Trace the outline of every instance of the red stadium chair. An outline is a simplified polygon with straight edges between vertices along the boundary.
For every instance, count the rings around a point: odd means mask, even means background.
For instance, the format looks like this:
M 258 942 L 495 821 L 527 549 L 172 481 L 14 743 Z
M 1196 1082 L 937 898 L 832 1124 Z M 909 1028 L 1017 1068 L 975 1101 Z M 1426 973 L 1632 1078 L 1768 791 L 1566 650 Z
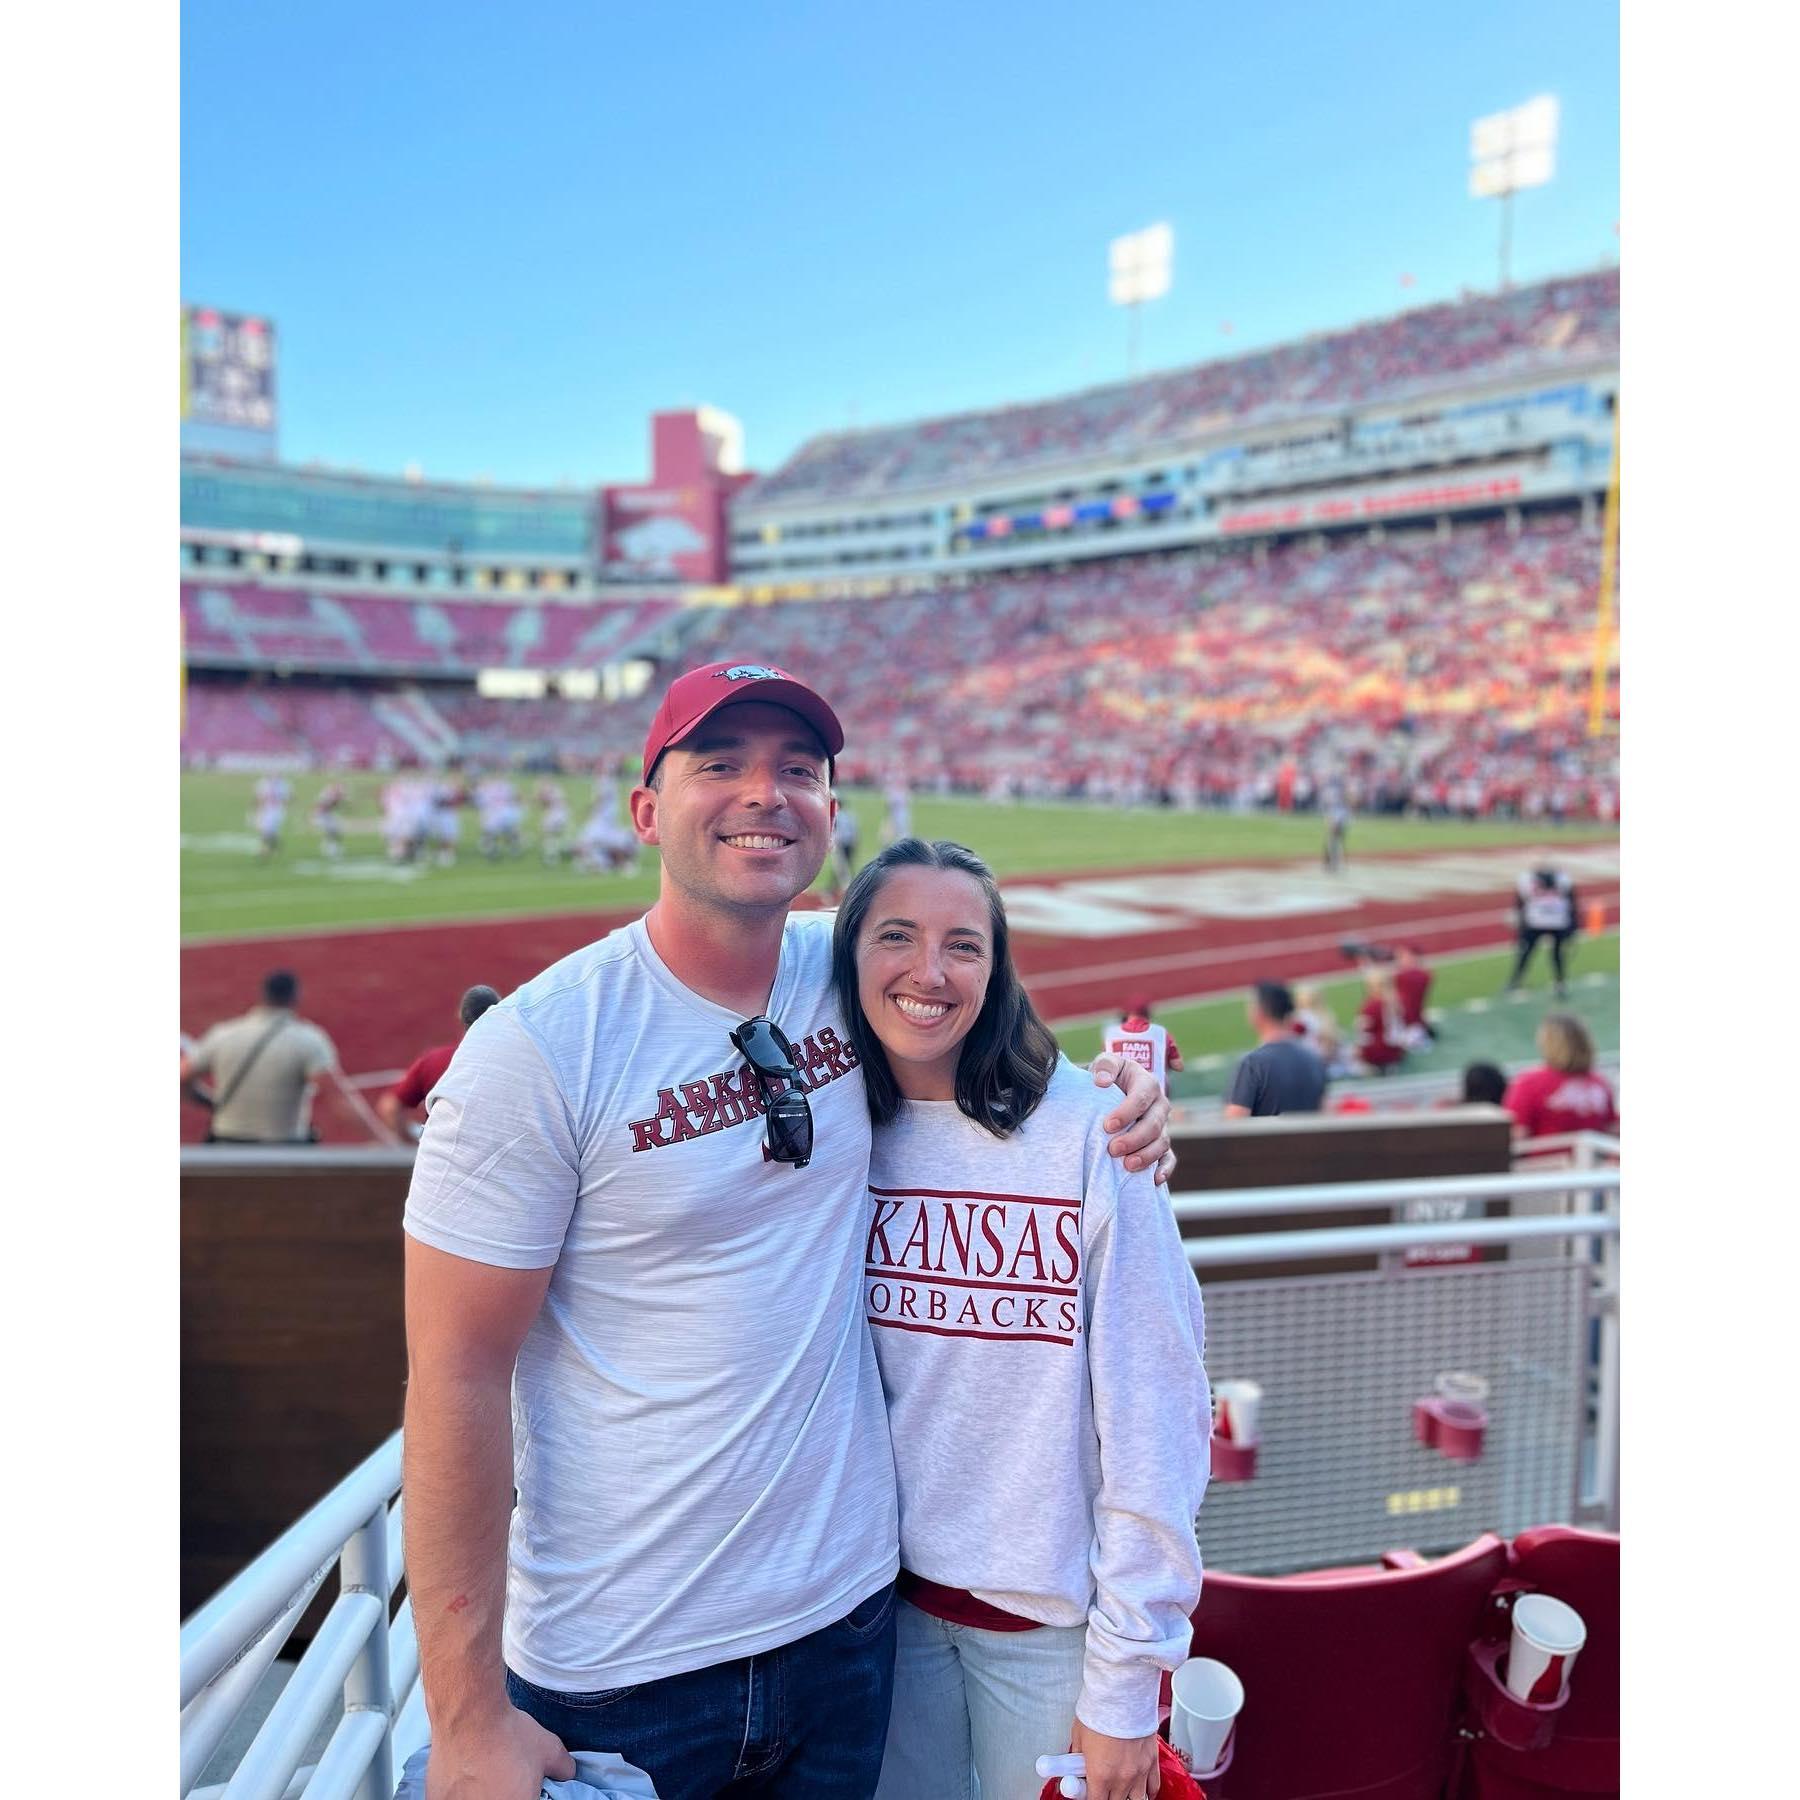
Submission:
M 1420 1566 L 1336 1570 L 1305 1578 L 1269 1579 L 1208 1572 L 1195 1621 L 1191 1654 L 1219 1659 L 1239 1674 L 1246 1691 L 1231 1768 L 1220 1789 L 1226 1800 L 1322 1800 L 1353 1795 L 1356 1800 L 1442 1800 L 1454 1742 L 1454 1725 L 1466 1646 L 1481 1628 L 1492 1588 L 1507 1572 L 1507 1546 L 1494 1534 L 1484 1534 L 1460 1552 Z M 1390 1561 L 1417 1562 L 1400 1552 Z
M 1521 1534 L 1513 1543 L 1511 1576 L 1519 1585 L 1564 1601 L 1582 1616 L 1588 1636 L 1570 1677 L 1568 1702 L 1558 1717 L 1553 1741 L 1540 1751 L 1511 1750 L 1485 1736 L 1473 1742 L 1456 1800 L 1551 1800 L 1560 1796 L 1615 1797 L 1620 1793 L 1619 1752 L 1620 1577 L 1618 1536 L 1563 1526 L 1545 1526 Z

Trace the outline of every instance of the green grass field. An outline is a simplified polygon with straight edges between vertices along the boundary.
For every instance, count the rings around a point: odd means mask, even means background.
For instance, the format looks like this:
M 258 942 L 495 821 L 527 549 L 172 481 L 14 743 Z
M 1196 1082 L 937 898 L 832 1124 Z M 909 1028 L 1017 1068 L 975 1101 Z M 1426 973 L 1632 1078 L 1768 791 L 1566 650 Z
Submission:
M 254 776 L 211 772 L 184 774 L 181 789 L 182 870 L 181 929 L 183 938 L 275 934 L 286 931 L 647 906 L 655 892 L 655 853 L 647 853 L 636 877 L 590 875 L 568 867 L 546 868 L 529 842 L 535 824 L 528 811 L 526 857 L 490 865 L 476 854 L 474 821 L 465 815 L 463 845 L 455 868 L 391 868 L 378 839 L 380 777 L 349 777 L 345 857 L 337 864 L 326 863 L 308 820 L 312 801 L 328 776 L 295 776 L 286 842 L 274 860 L 259 860 L 250 819 Z M 922 834 L 967 842 L 1004 878 L 1069 870 L 1315 858 L 1320 850 L 1320 828 L 1316 819 L 1211 813 L 1183 814 L 1070 804 L 999 806 L 976 800 L 915 797 L 912 826 Z M 1481 846 L 1543 841 L 1544 826 L 1359 819 L 1349 834 L 1351 856 L 1408 850 L 1453 851 Z M 885 810 L 879 793 L 850 789 L 865 857 L 879 841 Z M 564 779 L 574 829 L 590 808 L 589 779 Z M 528 796 L 539 778 L 522 778 L 520 791 Z

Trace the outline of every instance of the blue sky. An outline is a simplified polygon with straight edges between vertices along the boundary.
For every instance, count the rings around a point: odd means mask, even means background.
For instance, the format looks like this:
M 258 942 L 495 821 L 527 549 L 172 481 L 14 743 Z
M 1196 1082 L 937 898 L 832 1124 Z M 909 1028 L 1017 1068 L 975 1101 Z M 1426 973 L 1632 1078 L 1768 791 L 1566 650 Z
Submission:
M 185 0 L 182 10 L 182 297 L 273 316 L 280 334 L 283 458 L 509 482 L 630 480 L 646 472 L 650 412 L 706 401 L 742 419 L 750 464 L 771 469 L 812 433 L 1044 396 L 1124 375 L 1128 327 L 1104 297 L 1106 240 L 1162 218 L 1175 228 L 1175 289 L 1143 312 L 1141 367 L 1178 366 L 1496 283 L 1498 204 L 1466 197 L 1469 121 L 1547 91 L 1563 105 L 1558 179 L 1515 200 L 1514 280 L 1592 266 L 1618 253 L 1618 9 L 1615 0 L 1385 0 L 1076 4 L 1071 0 L 817 0 L 790 4 L 449 0 Z

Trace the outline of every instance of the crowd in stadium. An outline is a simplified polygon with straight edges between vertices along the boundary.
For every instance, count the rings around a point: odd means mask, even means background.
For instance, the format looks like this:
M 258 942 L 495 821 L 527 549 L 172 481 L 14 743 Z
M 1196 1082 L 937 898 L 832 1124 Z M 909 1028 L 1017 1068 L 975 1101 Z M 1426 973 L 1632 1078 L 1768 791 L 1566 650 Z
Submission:
M 747 492 L 746 503 L 810 501 L 938 484 L 1070 457 L 1142 453 L 1226 423 L 1279 412 L 1374 403 L 1434 379 L 1524 371 L 1540 360 L 1618 350 L 1619 276 L 1613 269 L 1416 310 L 1344 331 L 1049 401 L 871 430 L 821 436 Z
M 1221 553 L 1190 551 L 1007 574 L 901 597 L 721 610 L 682 649 L 689 663 L 744 654 L 832 684 L 859 723 L 859 751 L 842 766 L 847 782 L 879 781 L 897 764 L 929 790 L 1239 807 L 1313 806 L 1323 783 L 1338 783 L 1353 810 L 1558 819 L 1616 815 L 1615 749 L 1586 735 L 1600 538 L 1571 510 L 1525 518 L 1516 533 L 1499 521 Z M 475 763 L 587 764 L 627 752 L 646 724 L 649 698 L 607 706 L 552 698 L 509 702 L 444 688 L 404 700 L 418 729 L 396 728 L 394 698 L 364 689 L 197 683 L 190 688 L 186 751 L 192 763 L 278 752 L 348 766 L 389 766 L 418 758 L 421 735 Z

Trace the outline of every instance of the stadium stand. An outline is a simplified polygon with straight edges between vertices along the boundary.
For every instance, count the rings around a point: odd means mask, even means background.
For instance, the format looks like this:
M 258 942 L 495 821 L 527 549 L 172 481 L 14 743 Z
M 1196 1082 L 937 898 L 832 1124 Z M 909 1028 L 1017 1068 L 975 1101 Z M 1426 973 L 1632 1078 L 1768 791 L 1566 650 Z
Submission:
M 822 435 L 806 443 L 782 468 L 752 484 L 744 503 L 812 501 L 946 484 L 1082 455 L 1130 456 L 1173 444 L 1220 427 L 1293 413 L 1397 400 L 1430 384 L 1481 376 L 1524 375 L 1541 366 L 1618 353 L 1619 280 L 1616 268 L 1416 310 L 1344 331 L 1058 399 L 865 431 Z
M 694 662 L 724 657 L 772 660 L 823 683 L 858 729 L 843 765 L 849 780 L 875 778 L 898 762 L 918 785 L 990 792 L 1003 779 L 1018 793 L 1148 798 L 1162 792 L 1207 804 L 1271 804 L 1283 760 L 1345 778 L 1353 806 L 1383 810 L 1410 804 L 1445 813 L 1589 816 L 1611 805 L 1615 747 L 1584 736 L 1600 538 L 1571 509 L 1526 520 L 1515 536 L 1501 523 L 1282 545 L 1262 554 L 1190 552 L 1004 575 L 902 597 L 824 605 L 796 601 L 722 613 L 685 647 Z
M 658 598 L 539 604 L 343 595 L 263 585 L 184 583 L 180 591 L 186 651 L 191 663 L 247 667 L 290 667 L 397 673 L 472 673 L 484 667 L 553 669 L 584 666 L 626 652 L 675 610 L 676 601 Z
M 705 611 L 681 649 L 685 661 L 772 660 L 824 684 L 857 728 L 841 770 L 848 781 L 876 780 L 901 767 L 916 786 L 957 791 L 1257 807 L 1273 805 L 1283 763 L 1296 766 L 1295 804 L 1307 805 L 1321 778 L 1341 778 L 1356 809 L 1515 817 L 1613 817 L 1617 748 L 1585 734 L 1600 537 L 1571 508 L 1526 517 L 1515 533 L 1501 521 L 1284 543 L 1268 550 L 1191 551 L 984 577 L 902 596 Z M 549 608 L 330 597 L 278 590 L 194 588 L 182 592 L 190 654 L 216 655 L 225 638 L 308 667 L 449 673 L 481 666 L 567 668 L 614 656 L 676 609 L 666 600 Z M 190 760 L 250 759 L 273 743 L 353 766 L 422 759 L 417 733 L 397 732 L 349 694 L 334 712 L 313 701 L 281 711 L 244 689 L 235 701 L 196 682 L 187 741 Z M 468 689 L 438 688 L 430 704 L 453 738 L 442 751 L 491 762 L 629 755 L 642 736 L 648 703 L 481 699 Z

